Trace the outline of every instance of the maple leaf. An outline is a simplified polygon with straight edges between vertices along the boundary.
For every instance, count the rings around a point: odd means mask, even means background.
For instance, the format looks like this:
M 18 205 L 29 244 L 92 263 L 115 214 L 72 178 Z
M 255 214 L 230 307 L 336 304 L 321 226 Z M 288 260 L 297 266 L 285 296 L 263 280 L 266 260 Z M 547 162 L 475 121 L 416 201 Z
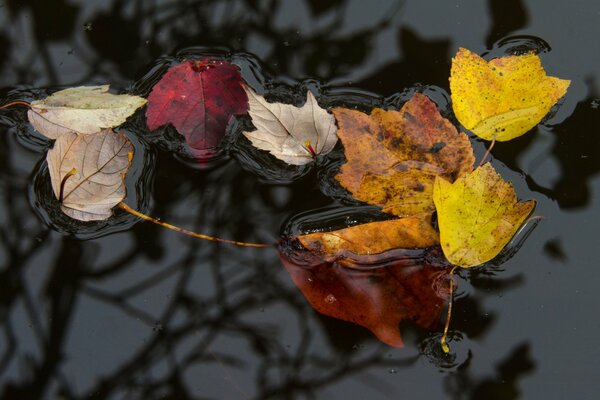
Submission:
M 322 314 L 360 325 L 370 330 L 383 342 L 391 346 L 398 347 L 403 346 L 399 325 L 402 320 L 409 320 L 426 329 L 433 329 L 437 325 L 442 310 L 448 298 L 449 268 L 442 268 L 412 261 L 393 260 L 385 267 L 373 268 L 367 265 L 365 269 L 347 268 L 338 262 L 326 262 L 320 257 L 306 250 L 291 251 L 289 244 L 280 244 L 280 257 L 284 266 L 297 286 L 314 309 Z M 384 252 L 380 257 L 386 257 Z
M 301 107 L 296 107 L 288 104 L 274 103 L 269 103 L 261 96 L 255 93 L 252 89 L 245 87 L 249 101 L 249 113 L 257 130 L 243 133 L 257 149 L 268 151 L 277 158 L 291 165 L 303 165 L 311 162 L 316 155 L 329 153 L 334 147 L 337 141 L 335 121 L 332 115 L 319 106 L 313 94 L 308 90 L 305 104 Z
M 73 132 L 64 134 L 57 138 L 53 148 L 49 150 L 46 157 L 53 191 L 56 197 L 61 203 L 61 210 L 70 217 L 82 221 L 91 221 L 108 219 L 112 214 L 112 208 L 124 199 L 126 192 L 123 177 L 129 168 L 131 159 L 133 155 L 133 146 L 125 135 L 106 129 L 97 133 L 86 135 L 79 135 Z
M 382 207 L 383 211 L 400 216 L 404 216 L 433 211 L 432 188 L 435 177 L 439 175 L 451 180 L 471 170 L 474 160 L 472 149 L 469 140 L 463 133 L 459 133 L 451 123 L 441 116 L 434 103 L 426 95 L 416 94 L 398 111 L 375 108 L 369 116 L 359 111 L 342 108 L 332 109 L 339 127 L 338 135 L 344 145 L 347 162 L 341 166 L 340 172 L 335 178 L 358 200 Z
M 433 196 L 437 211 L 441 246 L 446 257 L 451 263 L 463 267 L 470 267 L 479 265 L 492 259 L 499 253 L 514 235 L 535 207 L 535 201 L 518 202 L 511 184 L 504 181 L 488 162 L 471 173 L 458 178 L 453 184 L 440 177 L 436 178 Z
M 119 95 L 108 93 L 109 85 L 101 86 L 85 86 L 65 89 L 57 92 L 45 99 L 32 102 L 28 114 L 28 118 L 33 127 L 39 132 L 51 139 L 56 139 L 62 135 L 71 133 L 88 134 L 97 133 L 104 129 L 116 127 L 124 122 L 137 109 L 146 104 L 146 100 L 141 97 L 123 94 Z
M 452 102 L 455 115 L 461 124 L 481 138 L 488 140 L 507 141 L 524 134 L 538 124 L 554 105 L 567 91 L 570 81 L 547 76 L 538 56 L 534 54 L 500 57 L 487 62 L 476 54 L 461 47 L 452 61 L 450 84 Z
M 242 88 L 242 79 L 237 66 L 225 61 L 205 58 L 197 61 L 189 60 L 170 68 L 153 88 L 148 98 L 148 106 L 146 111 L 147 125 L 150 130 L 155 130 L 164 125 L 171 124 L 183 136 L 197 158 L 211 157 L 220 143 L 232 116 L 246 113 L 248 106 L 246 94 Z

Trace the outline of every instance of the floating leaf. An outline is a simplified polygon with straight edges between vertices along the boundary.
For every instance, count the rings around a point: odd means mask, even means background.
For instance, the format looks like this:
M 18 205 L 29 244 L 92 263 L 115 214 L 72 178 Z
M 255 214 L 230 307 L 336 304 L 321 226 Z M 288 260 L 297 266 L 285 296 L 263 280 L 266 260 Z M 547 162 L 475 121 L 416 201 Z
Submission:
M 28 117 L 30 122 L 36 130 L 51 139 L 55 139 L 64 134 L 68 134 L 73 132 L 81 134 L 92 134 L 97 133 L 104 129 L 116 127 L 122 123 L 139 108 L 146 104 L 146 100 L 141 97 L 123 94 L 119 95 L 108 93 L 109 85 L 101 86 L 87 86 L 71 88 L 59 91 L 45 99 L 31 102 L 31 108 L 28 112 Z
M 571 81 L 547 76 L 538 56 L 534 54 L 500 57 L 487 62 L 476 54 L 464 48 L 460 48 L 452 62 L 450 85 L 454 113 L 461 124 L 483 139 L 490 140 L 507 141 L 524 134 L 538 124 L 554 105 L 566 92 Z
M 378 254 L 395 249 L 422 249 L 431 247 L 439 244 L 439 235 L 431 224 L 431 213 L 394 220 L 378 221 L 354 226 L 330 232 L 317 232 L 296 237 L 305 248 L 322 257 L 327 261 L 333 261 L 347 256 L 351 254 L 362 255 Z
M 232 116 L 245 114 L 248 108 L 247 97 L 242 87 L 242 79 L 238 69 L 235 65 L 225 61 L 205 58 L 197 61 L 186 61 L 169 69 L 153 88 L 148 98 L 148 107 L 146 111 L 147 125 L 150 130 L 154 130 L 166 124 L 172 124 L 179 134 L 183 136 L 192 150 L 198 150 L 195 155 L 204 157 L 214 155 L 215 150 L 221 141 Z
M 436 178 L 433 197 L 437 211 L 441 245 L 446 258 L 454 264 L 463 267 L 470 267 L 479 265 L 492 259 L 499 253 L 514 235 L 535 207 L 535 201 L 518 202 L 511 184 L 504 181 L 491 165 L 488 163 L 451 183 L 440 177 Z
M 471 170 L 474 160 L 472 149 L 469 140 L 463 133 L 459 133 L 449 121 L 441 116 L 434 103 L 426 95 L 416 94 L 398 111 L 387 111 L 375 108 L 369 116 L 359 111 L 336 107 L 333 112 L 338 123 L 338 135 L 344 146 L 347 163 L 342 166 L 336 179 L 359 200 L 382 207 L 384 211 L 400 216 L 410 215 L 433 211 L 432 188 L 435 177 L 439 175 L 451 180 Z
M 448 298 L 449 276 L 449 269 L 423 264 L 417 265 L 411 264 L 407 265 L 402 261 L 392 262 L 386 267 L 361 270 L 343 267 L 338 262 L 328 263 L 308 251 L 291 252 L 285 244 L 280 253 L 283 264 L 294 282 L 315 310 L 326 315 L 363 326 L 370 330 L 383 342 L 391 346 L 399 347 L 403 346 L 399 325 L 402 320 L 410 320 L 422 328 L 433 329 L 437 324 L 442 310 Z
M 78 135 L 74 133 L 63 134 L 57 138 L 52 149 L 48 151 L 47 160 L 52 186 L 55 195 L 61 202 L 61 208 L 63 212 L 72 218 L 82 221 L 104 220 L 112 216 L 112 208 L 123 200 L 126 192 L 123 178 L 129 167 L 133 152 L 132 144 L 125 135 L 107 129 L 98 133 L 86 135 Z
M 288 104 L 270 103 L 251 89 L 246 87 L 249 101 L 249 113 L 257 130 L 243 133 L 257 149 L 268 151 L 277 158 L 291 165 L 303 165 L 311 162 L 316 155 L 329 153 L 334 147 L 337 141 L 335 121 L 332 115 L 319 106 L 313 94 L 308 90 L 305 104 L 301 107 L 296 107 Z

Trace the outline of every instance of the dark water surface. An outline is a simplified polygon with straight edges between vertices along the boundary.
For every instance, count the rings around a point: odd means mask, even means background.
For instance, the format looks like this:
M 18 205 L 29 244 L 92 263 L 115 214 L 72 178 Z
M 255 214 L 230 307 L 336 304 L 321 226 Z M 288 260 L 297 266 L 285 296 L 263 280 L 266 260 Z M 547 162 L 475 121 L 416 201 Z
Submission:
M 549 74 L 573 81 L 567 95 L 557 111 L 525 137 L 493 147 L 493 163 L 506 179 L 512 180 L 520 197 L 538 200 L 537 214 L 545 217 L 514 257 L 500 266 L 460 274 L 452 327 L 452 356 L 442 356 L 436 343 L 440 332 L 423 332 L 408 324 L 401 326 L 406 347 L 398 350 L 380 343 L 368 330 L 316 314 L 290 280 L 275 251 L 232 247 L 194 240 L 121 214 L 106 224 L 82 228 L 42 203 L 50 194 L 43 154 L 50 144 L 29 128 L 22 110 L 0 111 L 0 399 L 547 399 L 597 399 L 600 369 L 600 272 L 595 259 L 599 248 L 600 192 L 600 1 L 493 0 L 485 1 L 348 1 L 342 0 L 146 1 L 4 0 L 0 2 L 0 99 L 32 99 L 60 86 L 110 83 L 117 89 L 148 93 L 146 85 L 177 52 L 232 51 L 249 82 L 259 88 L 267 77 L 272 84 L 294 92 L 296 83 L 322 92 L 325 103 L 400 104 L 407 88 L 424 90 L 446 111 L 450 59 L 460 45 L 489 57 L 536 48 Z M 256 171 L 256 159 L 241 155 L 201 169 L 183 154 L 152 136 L 137 135 L 135 118 L 126 130 L 137 149 L 127 201 L 154 216 L 198 231 L 249 242 L 275 242 L 281 234 L 322 217 L 332 224 L 355 218 L 380 218 L 373 209 L 330 201 L 324 176 L 314 170 Z M 476 153 L 482 155 L 486 143 L 475 142 Z

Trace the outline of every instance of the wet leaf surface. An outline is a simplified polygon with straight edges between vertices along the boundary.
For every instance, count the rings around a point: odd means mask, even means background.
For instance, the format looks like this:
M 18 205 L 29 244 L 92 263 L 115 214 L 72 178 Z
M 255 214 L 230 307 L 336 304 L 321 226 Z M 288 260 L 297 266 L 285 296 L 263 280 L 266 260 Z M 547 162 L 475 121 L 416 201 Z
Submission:
M 97 133 L 104 129 L 116 127 L 122 123 L 139 108 L 146 104 L 146 99 L 140 97 L 125 94 L 117 95 L 109 93 L 109 85 L 101 86 L 86 86 L 70 88 L 59 91 L 43 100 L 33 101 L 27 115 L 30 122 L 36 130 L 51 139 L 55 139 L 62 135 L 74 132 L 80 134 L 90 134 Z
M 305 104 L 299 108 L 288 104 L 266 102 L 264 97 L 257 94 L 251 88 L 246 88 L 249 101 L 249 113 L 257 130 L 242 133 L 256 148 L 270 152 L 274 156 L 290 165 L 303 165 L 312 162 L 316 155 L 329 153 L 337 142 L 335 121 L 332 115 L 319 106 L 312 92 L 308 91 Z
M 345 257 L 351 254 L 362 255 L 368 255 L 381 253 L 395 249 L 425 249 L 439 244 L 439 234 L 431 224 L 432 215 L 428 213 L 416 216 L 393 220 L 380 221 L 357 225 L 350 227 L 330 232 L 320 232 L 303 235 L 297 237 L 301 244 L 307 249 L 329 261 Z
M 108 130 L 104 130 L 98 133 L 87 135 L 78 135 L 74 133 L 65 134 L 58 137 L 53 148 L 48 151 L 47 160 L 53 192 L 61 204 L 62 211 L 72 218 L 82 221 L 91 221 L 108 219 L 112 214 L 112 208 L 124 199 L 126 192 L 123 178 L 129 167 L 133 152 L 133 146 L 125 135 Z
M 348 268 L 337 262 L 326 262 L 320 257 L 306 250 L 292 250 L 288 243 L 280 245 L 280 257 L 284 266 L 297 286 L 314 309 L 325 315 L 360 325 L 372 331 L 382 342 L 395 347 L 403 347 L 399 325 L 401 321 L 408 320 L 423 328 L 430 329 L 435 328 L 448 297 L 447 289 L 449 285 L 449 268 L 432 266 L 424 262 L 416 263 L 399 259 L 389 263 L 386 267 L 372 268 Z
M 354 110 L 336 107 L 333 111 L 338 124 L 338 135 L 344 146 L 347 162 L 341 168 L 336 178 L 355 198 L 364 202 L 382 207 L 385 212 L 400 216 L 410 215 L 433 211 L 432 188 L 435 177 L 439 175 L 451 180 L 471 170 L 474 160 L 470 143 L 465 134 L 459 133 L 449 121 L 441 116 L 434 103 L 427 97 L 421 94 L 416 94 L 398 111 L 375 108 L 370 115 Z
M 441 245 L 447 259 L 454 264 L 464 267 L 471 267 L 479 265 L 492 259 L 499 253 L 515 234 L 535 207 L 535 201 L 518 202 L 512 184 L 505 182 L 489 163 L 450 183 L 440 177 L 436 178 L 434 190 L 434 200 L 437 211 Z
M 547 76 L 538 56 L 534 54 L 515 55 L 492 59 L 489 63 L 476 54 L 461 47 L 452 61 L 450 85 L 453 107 L 457 119 L 468 129 L 483 139 L 490 140 L 507 141 L 524 134 L 538 124 L 556 103 L 567 91 L 571 81 Z
M 247 97 L 242 87 L 242 79 L 237 67 L 226 61 L 203 58 L 197 61 L 189 60 L 170 68 L 153 88 L 148 98 L 148 107 L 146 111 L 147 125 L 150 130 L 155 130 L 162 126 L 170 124 L 183 136 L 197 158 L 206 158 L 214 155 L 225 134 L 227 126 L 233 116 L 246 113 L 248 108 Z

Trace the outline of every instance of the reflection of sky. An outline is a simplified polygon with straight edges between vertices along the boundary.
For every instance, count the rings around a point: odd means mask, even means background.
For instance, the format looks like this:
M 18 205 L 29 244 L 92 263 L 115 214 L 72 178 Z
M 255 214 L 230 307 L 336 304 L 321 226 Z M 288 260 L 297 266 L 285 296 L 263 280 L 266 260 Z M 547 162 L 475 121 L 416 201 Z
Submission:
M 273 356 L 292 359 L 307 348 L 311 358 L 326 358 L 324 365 L 302 361 L 314 368 L 299 375 L 306 377 L 375 353 L 390 357 L 391 365 L 418 353 L 413 342 L 404 350 L 386 349 L 369 338 L 361 349 L 351 353 L 352 341 L 362 341 L 364 333 L 341 337 L 349 328 L 318 316 L 308 308 L 283 271 L 274 253 L 257 253 L 196 242 L 140 223 L 131 231 L 73 244 L 54 231 L 41 244 L 32 246 L 35 256 L 19 267 L 45 331 L 50 332 L 50 306 L 43 293 L 51 275 L 64 279 L 74 272 L 55 260 L 64 248 L 76 247 L 81 255 L 64 258 L 95 271 L 123 261 L 128 266 L 117 273 L 84 279 L 91 291 L 79 288 L 63 351 L 65 357 L 60 370 L 76 393 L 84 393 L 102 377 L 116 373 L 137 350 L 150 345 L 162 329 L 163 317 L 177 285 L 187 284 L 192 310 L 181 306 L 173 316 L 172 328 L 224 311 L 223 304 L 212 304 L 204 314 L 199 304 L 214 301 L 224 281 L 227 287 L 225 303 L 237 308 L 239 299 L 257 303 L 219 328 L 217 336 L 203 355 L 209 358 L 185 370 L 183 378 L 198 397 L 240 398 L 239 390 L 230 380 L 252 395 L 258 368 L 266 363 L 242 329 L 261 331 Z M 497 376 L 499 363 L 522 343 L 529 343 L 529 355 L 537 368 L 518 382 L 522 398 L 590 398 L 598 389 L 597 374 L 598 346 L 597 289 L 600 277 L 593 253 L 600 244 L 597 233 L 600 181 L 594 169 L 581 178 L 577 173 L 583 159 L 598 164 L 597 126 L 586 126 L 572 110 L 589 113 L 588 101 L 598 96 L 598 9 L 594 1 L 563 2 L 528 2 L 527 23 L 509 34 L 537 35 L 549 43 L 553 50 L 541 57 L 550 74 L 574 80 L 560 111 L 544 126 L 509 145 L 497 144 L 495 164 L 506 179 L 512 180 L 520 197 L 538 200 L 537 214 L 545 217 L 515 257 L 503 265 L 496 279 L 524 276 L 522 285 L 495 293 L 469 287 L 467 280 L 460 283 L 465 296 L 475 299 L 481 310 L 472 318 L 494 315 L 493 325 L 480 335 L 469 336 L 469 320 L 464 341 L 451 344 L 461 362 L 469 350 L 474 354 L 466 371 L 472 382 Z M 240 2 L 222 2 L 209 12 L 213 43 L 246 50 L 259 56 L 273 72 L 299 79 L 307 77 L 330 79 L 331 84 L 355 86 L 388 95 L 413 82 L 445 84 L 451 56 L 459 45 L 483 54 L 486 50 L 486 38 L 493 24 L 485 1 L 444 1 L 368 2 L 356 0 L 314 18 L 306 2 L 294 1 L 273 10 L 273 33 L 251 28 L 243 38 L 217 31 L 222 24 L 249 13 Z M 34 85 L 111 82 L 126 85 L 155 57 L 173 51 L 175 37 L 187 30 L 189 41 L 201 40 L 190 16 L 165 24 L 152 35 L 152 25 L 146 21 L 140 28 L 140 44 L 122 68 L 99 57 L 84 27 L 100 11 L 110 11 L 109 1 L 72 2 L 81 8 L 74 26 L 74 35 L 63 41 L 40 43 L 33 35 L 30 14 L 23 12 L 12 18 L 0 7 L 0 32 L 13 43 L 0 74 L 0 87 L 17 83 Z M 158 194 L 153 211 L 178 223 L 213 228 L 228 237 L 240 233 L 226 223 L 231 217 L 262 238 L 274 238 L 287 214 L 288 199 L 311 197 L 300 190 L 288 190 L 252 182 L 255 191 L 241 209 L 235 194 L 223 195 L 229 188 L 240 184 L 236 174 L 250 180 L 235 167 L 219 181 L 203 181 L 202 173 L 190 173 L 166 156 L 158 161 L 164 172 L 157 171 L 157 194 L 166 188 L 174 194 Z M 391 375 L 388 365 L 378 365 L 332 379 L 317 398 L 348 398 L 358 392 L 370 398 L 394 398 L 410 392 L 412 398 L 443 398 L 447 385 L 458 375 L 448 372 L 441 374 L 424 359 Z M 16 245 L 25 250 L 31 240 L 27 235 L 44 229 L 29 208 L 26 183 L 41 155 L 23 148 L 13 133 L 2 128 L 2 155 L 11 175 L 2 170 L 0 201 L 16 208 L 21 230 L 9 232 Z M 568 176 L 574 188 L 579 179 L 588 179 L 589 201 L 567 210 L 540 192 L 532 191 L 519 172 L 525 173 L 542 187 L 552 188 L 561 178 L 564 166 L 552 151 L 562 147 L 575 158 Z M 42 353 L 21 298 L 10 311 L 19 358 L 0 379 L 4 382 L 22 380 L 28 354 L 40 358 Z M 160 351 L 151 354 L 162 361 L 148 360 L 137 365 L 140 380 L 159 379 L 173 372 L 173 365 L 184 360 L 211 329 L 201 323 L 163 359 Z M 315 54 L 311 41 L 342 40 L 358 32 L 371 30 L 394 11 L 398 12 L 367 40 L 368 54 L 350 64 L 350 55 L 327 53 Z M 90 294 L 94 290 L 115 294 L 169 267 L 177 271 L 131 297 L 131 305 L 143 311 L 145 317 L 135 316 Z M 267 375 L 273 383 L 286 380 L 285 362 L 278 359 Z M 566 261 L 555 260 L 543 250 L 549 241 L 557 242 L 566 256 Z M 209 355 L 240 357 L 244 366 L 222 365 Z M 162 1 L 155 22 L 169 17 L 169 1 Z M 8 206 L 0 212 L 0 224 L 13 221 Z M 419 74 L 419 67 L 436 64 L 436 74 Z M 188 174 L 169 187 L 170 174 Z M 0 267 L 10 256 L 4 247 L 0 251 Z M 132 19 L 135 9 L 128 4 L 122 15 Z M 50 58 L 44 60 L 37 45 L 46 47 Z M 581 136 L 579 143 L 561 137 L 568 134 Z M 204 182 L 207 191 L 197 189 L 195 179 Z M 4 336 L 0 336 L 0 351 L 9 344 Z M 56 81 L 47 73 L 49 64 L 56 72 Z M 453 316 L 459 326 L 461 315 L 459 307 Z M 136 253 L 138 246 L 150 247 L 146 253 Z M 10 184 L 18 186 L 10 193 L 5 190 Z M 304 212 L 300 200 L 293 206 Z M 592 111 L 588 121 L 598 121 Z M 350 43 L 337 49 L 353 49 Z M 331 28 L 339 16 L 341 24 Z

